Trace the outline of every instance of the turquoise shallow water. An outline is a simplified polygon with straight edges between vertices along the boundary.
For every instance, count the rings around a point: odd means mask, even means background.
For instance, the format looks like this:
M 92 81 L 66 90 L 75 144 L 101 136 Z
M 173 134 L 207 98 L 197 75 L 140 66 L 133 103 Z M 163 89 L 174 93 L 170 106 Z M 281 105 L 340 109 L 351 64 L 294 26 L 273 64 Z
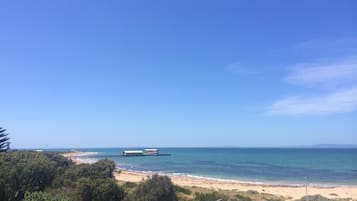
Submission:
M 94 159 L 109 158 L 115 161 L 119 167 L 130 170 L 143 171 L 151 171 L 172 174 L 181 174 L 214 178 L 227 179 L 233 179 L 246 181 L 293 184 L 301 184 L 305 182 L 304 176 L 307 176 L 310 183 L 323 184 L 357 184 L 357 149 L 322 149 L 288 148 L 161 148 L 159 152 L 171 154 L 170 156 L 125 157 L 120 156 L 121 152 L 126 148 L 119 148 L 115 149 L 75 149 L 80 151 L 96 152 L 96 154 L 91 156 L 87 156 L 86 159 Z

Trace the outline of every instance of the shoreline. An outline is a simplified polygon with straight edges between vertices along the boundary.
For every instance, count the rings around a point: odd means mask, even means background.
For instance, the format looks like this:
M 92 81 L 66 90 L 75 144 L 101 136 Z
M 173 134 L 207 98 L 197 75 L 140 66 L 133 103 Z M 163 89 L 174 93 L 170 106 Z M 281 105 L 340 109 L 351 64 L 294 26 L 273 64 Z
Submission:
M 293 184 L 273 183 L 244 181 L 232 179 L 228 179 L 208 178 L 204 177 L 179 174 L 178 175 L 172 174 L 165 174 L 154 172 L 148 172 L 128 170 L 117 168 L 118 171 L 113 172 L 116 180 L 124 182 L 140 182 L 155 174 L 164 175 L 170 177 L 173 183 L 180 186 L 208 188 L 208 189 L 221 190 L 244 191 L 254 190 L 260 193 L 267 193 L 287 197 L 291 197 L 291 200 L 299 199 L 306 195 L 305 185 L 301 184 Z M 350 198 L 357 199 L 357 185 L 335 185 L 313 184 L 308 185 L 308 194 L 310 195 L 319 194 L 328 198 Z M 95 153 L 83 152 L 71 152 L 62 155 L 72 160 L 75 164 L 91 163 L 96 161 L 84 160 L 78 157 L 93 155 Z
M 245 191 L 253 190 L 262 193 L 267 193 L 287 197 L 291 197 L 290 200 L 294 200 L 299 199 L 306 195 L 305 186 L 277 184 L 272 184 L 247 182 L 234 180 L 230 181 L 226 180 L 220 180 L 208 178 L 196 178 L 188 176 L 178 175 L 180 176 L 169 175 L 165 175 L 170 177 L 173 183 L 180 186 L 193 187 L 198 187 L 217 190 L 222 190 Z M 309 185 L 308 188 L 309 195 L 314 195 L 319 194 L 325 197 L 330 198 L 350 198 L 357 199 L 357 186 L 353 185 L 349 186 L 331 186 Z M 157 173 L 148 173 L 133 171 L 124 170 L 120 170 L 120 173 L 116 172 L 115 171 L 114 176 L 118 181 L 129 182 L 140 182 L 151 176 Z
M 212 181 L 222 182 L 233 183 L 249 185 L 254 186 L 258 185 L 265 186 L 288 187 L 303 187 L 307 186 L 305 184 L 297 183 L 280 182 L 258 181 L 245 180 L 233 179 L 219 178 L 206 176 L 190 175 L 178 173 L 168 173 L 162 172 L 148 171 L 144 171 L 128 169 L 117 167 L 116 169 L 120 170 L 121 171 L 129 172 L 138 174 L 151 175 L 157 174 L 170 177 L 185 177 L 193 179 L 198 179 Z M 333 184 L 313 183 L 308 183 L 308 187 L 325 188 L 347 187 L 356 187 L 357 189 L 357 184 Z

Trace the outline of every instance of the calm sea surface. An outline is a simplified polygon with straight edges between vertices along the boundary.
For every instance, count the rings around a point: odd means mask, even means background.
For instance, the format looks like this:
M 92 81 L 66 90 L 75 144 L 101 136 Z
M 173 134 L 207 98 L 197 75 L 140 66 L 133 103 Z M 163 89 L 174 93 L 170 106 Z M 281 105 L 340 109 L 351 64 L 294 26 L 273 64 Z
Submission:
M 168 156 L 123 157 L 122 158 L 121 153 L 126 148 L 119 148 L 117 149 L 75 149 L 90 152 L 95 152 L 96 154 L 84 157 L 84 159 L 95 160 L 106 158 L 114 160 L 119 167 L 130 170 L 143 171 L 151 171 L 169 174 L 180 174 L 225 179 L 233 179 L 245 181 L 296 184 L 301 184 L 305 182 L 304 176 L 307 176 L 310 183 L 323 184 L 357 184 L 357 149 L 316 149 L 294 148 L 161 148 L 160 153 L 172 154 Z

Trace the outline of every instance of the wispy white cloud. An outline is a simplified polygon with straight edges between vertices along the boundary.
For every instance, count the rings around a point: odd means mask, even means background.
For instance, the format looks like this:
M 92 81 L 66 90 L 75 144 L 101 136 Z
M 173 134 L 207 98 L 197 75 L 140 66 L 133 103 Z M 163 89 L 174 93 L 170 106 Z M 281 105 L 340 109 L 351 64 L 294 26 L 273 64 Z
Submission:
M 289 67 L 289 73 L 283 79 L 286 83 L 302 87 L 308 90 L 309 94 L 314 93 L 314 96 L 307 96 L 303 94 L 298 94 L 295 96 L 288 96 L 277 100 L 270 105 L 266 110 L 268 114 L 275 115 L 325 115 L 357 111 L 357 40 L 348 39 L 350 40 L 338 40 L 327 43 L 323 41 L 309 41 L 291 48 L 297 52 L 310 52 L 314 58 L 311 62 L 297 63 Z
M 261 73 L 255 69 L 244 67 L 238 62 L 234 63 L 227 65 L 226 69 L 234 73 L 241 75 L 249 75 Z
M 319 86 L 324 85 L 337 86 L 342 84 L 344 85 L 353 82 L 357 81 L 357 57 L 350 57 L 352 58 L 343 59 L 339 61 L 332 62 L 326 63 L 328 62 L 323 62 L 307 63 L 297 64 L 291 68 L 291 73 L 284 80 L 288 82 L 294 84 L 306 86 Z
M 273 103 L 268 109 L 268 114 L 277 115 L 325 115 L 335 113 L 351 112 L 357 109 L 357 87 L 351 89 L 345 90 L 335 91 L 327 94 L 309 98 L 303 97 L 294 96 L 286 97 Z

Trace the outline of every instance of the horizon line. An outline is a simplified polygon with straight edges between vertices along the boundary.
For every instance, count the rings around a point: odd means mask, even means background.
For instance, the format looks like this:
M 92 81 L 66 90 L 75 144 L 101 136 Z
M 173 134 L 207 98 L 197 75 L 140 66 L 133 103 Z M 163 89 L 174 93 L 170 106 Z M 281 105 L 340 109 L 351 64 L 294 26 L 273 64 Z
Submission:
M 34 147 L 20 148 L 22 147 L 10 148 L 13 150 L 24 150 L 43 149 L 105 149 L 126 148 L 149 148 L 147 147 L 153 148 L 151 147 L 158 148 L 318 148 L 316 149 L 321 148 L 321 149 L 328 148 L 357 148 L 357 144 L 318 144 L 314 145 L 298 145 L 278 146 L 120 146 L 112 147 L 114 146 L 102 147 L 103 146 L 97 147 Z

